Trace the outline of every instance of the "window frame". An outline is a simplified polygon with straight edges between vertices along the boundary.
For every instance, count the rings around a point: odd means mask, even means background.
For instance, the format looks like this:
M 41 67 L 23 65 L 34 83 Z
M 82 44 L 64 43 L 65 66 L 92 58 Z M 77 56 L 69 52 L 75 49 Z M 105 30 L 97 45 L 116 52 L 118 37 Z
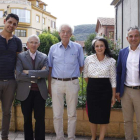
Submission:
M 43 10 L 46 10 L 46 5 L 43 5 Z
M 0 9 L 1 12 L 3 12 L 2 15 L 2 17 L 0 17 L 1 18 L 3 18 L 4 10 L 5 9 Z
M 36 6 L 39 7 L 39 1 L 36 1 Z
M 56 22 L 52 20 L 51 21 L 51 28 L 56 29 Z
M 114 39 L 114 31 L 109 31 L 109 39 Z
M 40 15 L 36 15 L 36 22 L 39 23 L 40 23 Z M 39 18 L 37 22 L 37 16 Z
M 18 37 L 27 37 L 27 29 L 24 29 L 24 28 L 17 28 L 14 32 L 15 35 Z M 22 32 L 21 31 L 25 31 L 25 36 L 22 36 L 21 34 L 22 34 Z M 16 35 L 16 33 L 15 33 L 16 31 L 20 31 L 19 33 L 20 33 L 20 35 Z M 24 32 L 23 33 L 24 34 Z M 17 34 L 18 34 L 18 33 Z
M 43 16 L 42 21 L 43 25 L 45 25 L 45 18 Z M 44 20 L 44 21 L 43 22 L 43 20 Z
M 19 17 L 19 24 L 24 24 L 22 23 L 29 25 L 31 24 L 31 10 L 30 9 L 26 9 L 22 8 L 12 7 L 11 9 L 11 13 L 17 14 Z M 29 19 L 29 23 L 28 21 L 21 21 L 21 17 L 16 13 L 21 13 L 20 9 L 21 10 L 25 10 L 24 13 L 26 11 L 30 13 Z M 27 12 L 24 18 L 26 20 L 27 20 L 27 16 L 28 14 Z M 14 8 L 16 11 L 17 12 L 12 11 Z M 19 11 L 18 12 L 18 10 L 19 10 Z

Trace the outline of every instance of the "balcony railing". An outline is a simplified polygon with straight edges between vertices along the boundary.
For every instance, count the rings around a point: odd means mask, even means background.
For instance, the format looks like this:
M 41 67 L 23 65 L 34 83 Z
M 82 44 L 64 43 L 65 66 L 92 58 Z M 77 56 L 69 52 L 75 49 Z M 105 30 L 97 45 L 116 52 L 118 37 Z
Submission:
M 0 4 L 19 4 L 31 6 L 31 2 L 30 2 L 27 0 L 0 0 Z

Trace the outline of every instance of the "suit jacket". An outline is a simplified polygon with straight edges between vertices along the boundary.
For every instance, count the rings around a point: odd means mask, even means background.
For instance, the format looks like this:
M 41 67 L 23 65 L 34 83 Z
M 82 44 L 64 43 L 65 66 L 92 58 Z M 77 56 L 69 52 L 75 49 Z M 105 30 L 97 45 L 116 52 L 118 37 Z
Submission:
M 125 48 L 121 50 L 120 49 L 117 65 L 117 85 L 116 92 L 119 92 L 121 97 L 123 96 L 124 90 L 124 83 L 126 79 L 126 65 L 127 59 L 129 52 L 129 47 L 128 47 L 126 48 Z M 139 60 L 139 74 L 140 72 L 140 58 Z
M 26 51 L 19 54 L 18 55 L 16 67 L 16 74 L 17 86 L 16 99 L 21 100 L 19 101 L 23 101 L 28 97 L 30 90 L 32 82 L 33 83 L 37 83 L 39 90 L 43 99 L 46 100 L 48 96 L 48 94 L 46 82 L 45 78 L 47 78 L 49 69 L 48 66 L 48 60 L 47 55 L 42 53 L 38 51 L 36 51 L 35 65 L 35 69 L 34 71 L 32 61 L 30 56 L 29 51 Z M 29 70 L 29 74 L 28 75 L 24 73 L 23 74 L 23 70 Z M 43 66 L 46 66 L 46 68 L 45 70 L 41 70 Z

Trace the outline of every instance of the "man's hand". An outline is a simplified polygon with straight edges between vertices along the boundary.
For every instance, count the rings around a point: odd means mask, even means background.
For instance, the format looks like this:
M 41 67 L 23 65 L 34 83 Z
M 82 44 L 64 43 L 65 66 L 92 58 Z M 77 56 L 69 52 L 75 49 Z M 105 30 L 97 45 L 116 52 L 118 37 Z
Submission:
M 24 73 L 28 75 L 29 71 L 27 70 L 23 70 L 23 74 Z
M 120 93 L 116 93 L 115 98 L 116 96 L 117 101 L 120 102 Z
M 43 66 L 41 70 L 45 70 L 46 68 L 46 66 Z

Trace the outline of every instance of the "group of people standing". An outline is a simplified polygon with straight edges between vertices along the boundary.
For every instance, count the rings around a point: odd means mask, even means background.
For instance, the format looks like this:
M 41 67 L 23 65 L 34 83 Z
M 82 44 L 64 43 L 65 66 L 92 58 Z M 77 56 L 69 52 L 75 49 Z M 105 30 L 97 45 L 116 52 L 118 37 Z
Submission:
M 134 140 L 133 129 L 133 116 L 135 110 L 137 123 L 137 132 L 138 140 L 140 140 L 140 106 L 139 108 L 140 101 L 140 59 L 140 31 L 138 27 L 129 27 L 127 34 L 127 39 L 130 45 L 120 51 L 117 66 L 117 72 L 116 69 L 116 62 L 113 58 L 106 39 L 99 37 L 95 38 L 92 42 L 92 46 L 93 55 L 88 56 L 84 61 L 83 49 L 80 44 L 70 41 L 70 37 L 72 36 L 72 28 L 66 24 L 61 25 L 59 31 L 61 42 L 58 43 L 51 46 L 48 56 L 42 53 L 37 50 L 40 44 L 40 38 L 36 35 L 32 35 L 28 37 L 27 44 L 28 50 L 22 53 L 22 45 L 21 40 L 12 34 L 18 25 L 19 19 L 17 15 L 13 14 L 9 14 L 4 21 L 4 26 L 3 30 L 0 34 L 0 98 L 2 105 L 2 129 L 1 136 L 2 140 L 8 140 L 9 127 L 10 123 L 11 109 L 12 104 L 16 91 L 16 99 L 21 101 L 21 107 L 24 118 L 24 134 L 25 140 L 36 140 L 45 140 L 45 101 L 47 98 L 49 93 L 52 99 L 53 117 L 54 127 L 56 134 L 56 140 L 64 140 L 63 123 L 64 101 L 64 96 L 66 96 L 68 123 L 68 140 L 75 140 L 76 119 L 77 117 L 76 112 L 76 108 L 78 100 L 79 82 L 78 78 L 83 70 L 85 80 L 87 83 L 87 102 L 88 114 L 92 136 L 91 140 L 96 140 L 97 125 L 100 124 L 100 131 L 99 140 L 103 140 L 107 129 L 107 124 L 109 123 L 111 107 L 115 104 L 116 98 L 119 102 L 121 97 L 122 109 L 124 118 L 125 134 L 126 140 Z M 35 136 L 33 135 L 32 120 L 32 112 L 34 109 L 35 127 Z M 46 78 L 48 78 L 48 89 L 47 91 Z M 15 66 L 16 68 L 16 74 L 15 71 Z

